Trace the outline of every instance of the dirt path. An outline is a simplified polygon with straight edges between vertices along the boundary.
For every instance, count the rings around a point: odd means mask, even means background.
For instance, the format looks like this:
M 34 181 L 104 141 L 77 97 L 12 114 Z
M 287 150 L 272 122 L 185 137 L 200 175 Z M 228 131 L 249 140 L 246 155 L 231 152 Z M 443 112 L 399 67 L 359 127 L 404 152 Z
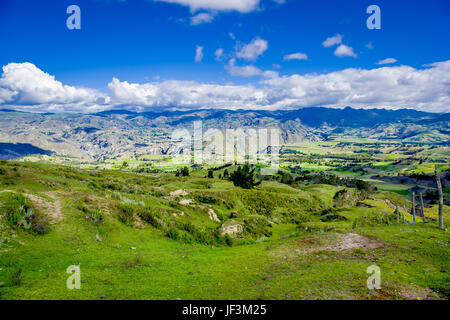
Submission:
M 382 242 L 366 237 L 356 233 L 348 233 L 344 234 L 337 234 L 338 243 L 333 244 L 326 246 L 325 250 L 338 251 L 342 251 L 350 249 L 355 249 L 359 248 L 368 249 L 374 249 L 380 247 L 384 245 Z
M 338 252 L 346 250 L 351 250 L 361 248 L 367 250 L 373 249 L 384 246 L 382 242 L 366 237 L 356 233 L 347 233 L 343 234 L 337 233 L 336 234 L 332 234 L 329 243 L 315 245 L 303 239 L 299 240 L 302 245 L 299 246 L 302 247 L 295 250 L 297 253 L 304 254 L 316 252 L 321 251 L 334 251 Z
M 37 209 L 42 213 L 47 215 L 51 217 L 51 222 L 55 223 L 62 220 L 61 206 L 60 202 L 57 197 L 52 193 L 50 192 L 45 195 L 55 200 L 54 202 L 50 202 L 46 200 L 41 197 L 31 194 L 25 192 L 25 196 L 29 198 L 32 202 L 36 209 Z
M 350 232 L 351 233 L 332 233 L 325 237 L 313 237 L 300 239 L 285 245 L 280 246 L 279 249 L 272 255 L 279 256 L 284 256 L 294 258 L 300 255 L 313 253 L 323 251 L 333 251 L 338 252 L 346 250 L 352 250 L 356 249 L 371 250 L 376 248 L 385 246 L 385 243 L 363 236 L 359 234 Z

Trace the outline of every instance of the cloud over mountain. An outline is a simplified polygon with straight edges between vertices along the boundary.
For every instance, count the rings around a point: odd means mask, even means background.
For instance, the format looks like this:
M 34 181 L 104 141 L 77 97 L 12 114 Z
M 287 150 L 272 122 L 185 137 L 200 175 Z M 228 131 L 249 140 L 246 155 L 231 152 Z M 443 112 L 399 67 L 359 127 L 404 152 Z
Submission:
M 3 73 L 0 79 L 0 105 L 22 110 L 91 112 L 107 108 L 121 108 L 125 106 L 139 110 L 147 108 L 165 108 L 169 107 L 190 108 L 263 109 L 287 109 L 313 106 L 336 107 L 350 106 L 361 108 L 382 107 L 391 109 L 406 108 L 413 108 L 418 110 L 440 112 L 450 112 L 450 60 L 431 64 L 419 69 L 408 66 L 388 66 L 371 69 L 359 69 L 351 68 L 324 74 L 296 74 L 282 77 L 278 73 L 257 69 L 254 73 L 267 77 L 255 85 L 245 85 L 206 83 L 195 81 L 186 81 L 170 80 L 147 83 L 131 83 L 114 78 L 108 85 L 110 96 L 93 89 L 76 87 L 63 84 L 50 75 L 29 63 L 18 64 L 14 62 L 3 67 Z M 232 72 L 244 71 L 236 69 Z
M 0 104 L 20 106 L 26 110 L 41 110 L 41 105 L 47 105 L 46 110 L 63 111 L 68 109 L 72 111 L 84 111 L 101 109 L 103 105 L 107 104 L 110 100 L 109 96 L 92 89 L 65 85 L 55 79 L 55 77 L 44 72 L 31 63 L 10 63 L 3 67 L 3 73 L 0 79 Z

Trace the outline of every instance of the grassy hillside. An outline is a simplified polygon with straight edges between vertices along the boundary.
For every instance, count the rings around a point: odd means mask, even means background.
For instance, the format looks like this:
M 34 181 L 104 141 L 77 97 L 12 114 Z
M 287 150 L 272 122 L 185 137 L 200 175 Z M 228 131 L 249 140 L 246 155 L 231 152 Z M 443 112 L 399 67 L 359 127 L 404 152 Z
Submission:
M 80 169 L 53 164 L 7 161 L 0 164 L 0 299 L 409 299 L 444 298 L 449 295 L 449 231 L 438 230 L 436 221 L 396 225 L 394 211 L 387 203 L 400 203 L 407 222 L 412 219 L 407 212 L 411 206 L 408 200 L 397 193 L 378 191 L 361 200 L 357 189 L 348 188 L 338 200 L 335 196 L 343 187 L 305 183 L 290 186 L 273 180 L 265 181 L 255 189 L 245 190 L 234 186 L 232 182 L 217 178 L 224 170 L 216 171 L 212 179 L 205 178 L 206 170 L 192 171 L 189 177 L 176 177 L 173 172 L 139 173 L 123 170 Z M 380 290 L 367 290 L 367 267 L 374 264 L 381 268 L 382 286 Z M 66 289 L 67 267 L 78 264 L 81 269 L 81 290 Z M 427 209 L 427 216 L 436 216 L 436 205 Z M 445 205 L 445 224 L 449 224 L 450 210 Z M 32 218 L 23 218 L 25 213 L 33 213 Z

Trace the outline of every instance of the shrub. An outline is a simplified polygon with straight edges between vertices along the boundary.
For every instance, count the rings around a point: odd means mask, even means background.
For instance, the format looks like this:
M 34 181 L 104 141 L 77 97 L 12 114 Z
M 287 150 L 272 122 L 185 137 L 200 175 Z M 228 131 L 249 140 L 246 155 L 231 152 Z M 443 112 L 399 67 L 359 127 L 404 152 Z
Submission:
M 23 272 L 22 268 L 20 268 L 15 272 L 14 272 L 11 279 L 15 286 L 20 286 L 23 278 Z
M 121 222 L 129 225 L 130 223 L 131 225 L 135 218 L 135 209 L 131 204 L 127 203 L 120 203 L 118 207 L 118 215 L 119 219 Z
M 6 174 L 6 170 L 2 168 L 0 168 L 0 175 L 5 175 Z
M 217 203 L 217 198 L 213 196 L 205 194 L 198 194 L 200 195 L 196 195 L 196 198 L 199 202 L 207 204 L 211 204 L 212 205 Z
M 228 234 L 225 234 L 224 238 L 225 240 L 226 245 L 231 246 L 233 245 L 233 241 L 232 237 Z
M 294 183 L 294 179 L 290 173 L 286 172 L 284 172 L 281 177 L 281 182 L 285 184 L 290 184 Z
M 242 193 L 242 197 L 250 213 L 251 214 L 256 215 L 271 216 L 275 207 L 278 207 L 276 202 L 271 195 L 264 192 L 258 192 L 260 191 L 254 192 L 243 194 Z
M 291 218 L 291 222 L 295 224 L 300 225 L 301 223 L 308 222 L 312 221 L 311 216 L 307 214 L 303 213 L 298 213 Z
M 389 221 L 393 221 L 397 218 L 395 214 L 384 212 L 386 211 L 375 210 L 375 211 L 364 213 L 354 220 L 352 228 L 360 227 L 373 226 L 389 224 Z
M 272 231 L 268 229 L 272 226 L 267 222 L 267 220 L 261 217 L 249 217 L 244 220 L 244 229 L 247 233 L 256 238 L 258 238 L 262 235 L 269 237 L 272 235 Z
M 95 208 L 88 214 L 87 218 L 91 220 L 95 223 L 101 223 L 103 220 L 104 219 L 103 214 L 101 210 L 97 208 Z
M 342 189 L 342 190 L 337 191 L 333 197 L 334 202 L 337 207 L 341 207 L 352 206 L 356 199 L 355 198 L 352 194 L 352 192 L 346 189 Z
M 340 221 L 347 220 L 347 218 L 338 214 L 334 213 L 328 213 L 330 214 L 323 215 L 320 219 L 320 221 L 325 222 Z
M 160 229 L 164 228 L 164 222 L 155 214 L 149 209 L 151 208 L 146 208 L 138 211 L 138 216 L 145 222 L 151 225 L 156 228 Z
M 23 229 L 32 231 L 39 234 L 44 234 L 48 232 L 48 225 L 41 215 L 38 214 L 32 207 L 27 198 L 20 194 L 13 194 L 6 199 L 2 208 L 4 212 L 3 216 L 13 228 L 22 227 Z
M 180 234 L 179 230 L 174 227 L 169 227 L 166 232 L 166 236 L 171 239 L 175 240 L 180 239 Z

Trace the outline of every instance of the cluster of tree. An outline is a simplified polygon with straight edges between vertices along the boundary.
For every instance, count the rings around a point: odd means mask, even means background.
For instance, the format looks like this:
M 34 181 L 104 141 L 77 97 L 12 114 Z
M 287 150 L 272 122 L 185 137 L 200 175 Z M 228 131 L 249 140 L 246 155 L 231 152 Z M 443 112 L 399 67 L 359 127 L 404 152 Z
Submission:
M 230 175 L 229 180 L 231 180 L 235 186 L 237 186 L 246 189 L 251 189 L 260 184 L 261 184 L 261 181 L 256 181 L 255 176 L 255 168 L 250 168 L 250 164 L 244 164 L 242 167 L 240 166 L 233 172 Z
M 216 171 L 226 168 L 232 165 L 232 163 L 229 163 L 216 167 L 211 168 L 211 170 Z
M 316 184 L 325 184 L 337 186 L 345 186 L 349 188 L 355 188 L 360 191 L 373 192 L 377 190 L 375 186 L 365 181 L 359 179 L 346 177 L 341 177 L 334 175 L 321 172 L 317 174 L 315 173 L 303 172 L 299 173 L 295 179 L 293 177 L 289 172 L 283 172 L 279 171 L 276 177 L 278 181 L 286 184 L 290 184 L 298 182 L 303 182 L 307 181 Z
M 189 171 L 188 166 L 187 168 L 186 166 L 181 169 L 177 169 L 176 174 L 175 174 L 177 177 L 182 176 L 189 176 Z
M 346 177 L 340 177 L 335 175 L 320 173 L 313 175 L 309 175 L 305 177 L 297 177 L 296 181 L 305 179 L 312 182 L 316 184 L 327 184 L 337 186 L 345 186 L 349 188 L 355 188 L 360 191 L 364 191 L 371 192 L 376 191 L 376 187 L 368 182 L 359 179 Z

